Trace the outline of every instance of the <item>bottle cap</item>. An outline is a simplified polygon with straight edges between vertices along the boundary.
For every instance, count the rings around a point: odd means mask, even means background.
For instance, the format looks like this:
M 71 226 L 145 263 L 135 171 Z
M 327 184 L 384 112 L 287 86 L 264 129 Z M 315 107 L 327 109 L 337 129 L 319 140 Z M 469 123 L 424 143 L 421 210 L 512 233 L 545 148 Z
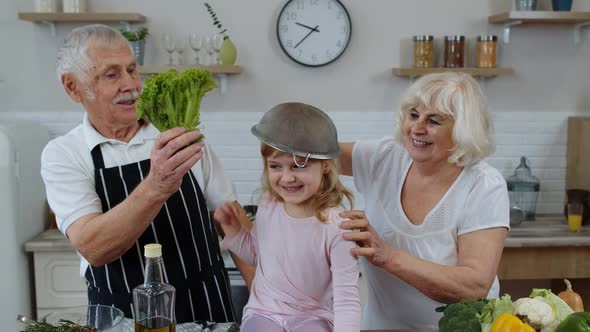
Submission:
M 159 244 L 151 243 L 153 244 L 148 244 L 144 246 L 145 256 L 147 258 L 153 258 L 160 257 L 162 256 L 162 252 L 161 245 Z

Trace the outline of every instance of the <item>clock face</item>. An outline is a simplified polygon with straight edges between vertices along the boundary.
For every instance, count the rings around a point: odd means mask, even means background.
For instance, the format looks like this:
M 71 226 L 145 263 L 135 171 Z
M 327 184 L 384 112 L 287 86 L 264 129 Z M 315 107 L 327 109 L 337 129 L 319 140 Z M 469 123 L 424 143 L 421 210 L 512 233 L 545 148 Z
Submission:
M 346 8 L 337 0 L 290 0 L 282 9 L 277 22 L 277 34 L 279 43 L 284 52 L 293 60 L 303 65 L 314 67 L 325 65 L 337 59 L 345 50 L 349 43 L 351 35 L 351 20 Z

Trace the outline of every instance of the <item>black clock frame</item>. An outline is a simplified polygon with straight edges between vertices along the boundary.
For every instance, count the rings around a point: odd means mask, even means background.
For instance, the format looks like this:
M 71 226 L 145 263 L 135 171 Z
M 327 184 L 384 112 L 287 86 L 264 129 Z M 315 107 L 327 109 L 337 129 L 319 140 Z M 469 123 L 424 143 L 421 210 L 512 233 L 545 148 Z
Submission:
M 339 3 L 348 19 L 348 22 L 350 22 L 349 33 L 349 37 L 341 52 L 337 54 L 335 58 L 328 62 L 320 64 L 309 64 L 301 62 L 294 58 L 288 53 L 283 45 L 279 36 L 279 21 L 283 13 L 287 7 L 290 3 L 298 0 L 288 0 L 281 10 L 277 18 L 276 29 L 276 34 L 278 43 L 284 53 L 293 61 L 297 63 L 306 67 L 310 67 L 315 68 L 324 66 L 332 63 L 338 59 L 344 54 L 348 47 L 352 38 L 352 20 L 347 9 L 344 5 L 340 0 L 332 0 Z

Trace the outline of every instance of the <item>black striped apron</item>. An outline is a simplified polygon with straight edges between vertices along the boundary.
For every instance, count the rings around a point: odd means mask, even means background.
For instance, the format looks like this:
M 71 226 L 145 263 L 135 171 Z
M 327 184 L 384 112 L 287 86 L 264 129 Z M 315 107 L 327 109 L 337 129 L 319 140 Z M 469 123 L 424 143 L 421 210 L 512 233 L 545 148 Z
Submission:
M 209 212 L 201 189 L 193 173 L 189 171 L 184 177 L 180 189 L 168 199 L 156 217 L 132 247 L 118 259 L 104 266 L 89 266 L 85 274 L 88 287 L 88 295 L 90 304 L 112 305 L 122 310 L 126 317 L 133 318 L 132 290 L 144 281 L 144 268 L 143 245 L 150 243 L 162 244 L 164 280 L 176 288 L 176 321 L 180 323 L 198 320 L 206 320 L 220 322 L 235 321 L 229 286 L 229 280 L 220 251 L 216 231 L 211 222 Z M 91 151 L 94 164 L 96 189 L 102 203 L 102 211 L 106 212 L 124 200 L 149 173 L 150 163 L 149 159 L 127 165 L 105 168 L 100 144 Z

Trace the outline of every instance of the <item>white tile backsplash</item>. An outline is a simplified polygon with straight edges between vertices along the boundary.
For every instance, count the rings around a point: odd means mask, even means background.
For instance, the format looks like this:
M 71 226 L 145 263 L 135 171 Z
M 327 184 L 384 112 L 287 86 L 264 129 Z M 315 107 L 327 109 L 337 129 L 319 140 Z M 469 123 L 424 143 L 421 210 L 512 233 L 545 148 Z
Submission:
M 537 213 L 561 213 L 564 199 L 566 168 L 567 118 L 578 114 L 571 112 L 502 112 L 493 114 L 496 146 L 496 152 L 486 160 L 506 177 L 512 175 L 514 169 L 519 163 L 520 156 L 525 156 L 529 159 L 533 174 L 540 178 L 541 184 Z M 237 112 L 222 111 L 218 112 L 202 112 L 201 118 L 206 139 L 222 160 L 225 170 L 234 183 L 241 204 L 251 204 L 256 202 L 260 180 L 261 166 L 258 141 L 250 132 L 250 127 L 260 119 L 262 112 Z M 391 135 L 394 129 L 395 114 L 390 112 L 360 112 L 329 112 L 338 129 L 340 141 L 348 141 L 381 137 L 385 135 Z M 62 135 L 78 124 L 82 118 L 82 112 L 0 112 L 0 122 L 19 120 L 35 120 L 45 123 L 53 136 Z M 354 190 L 352 179 L 344 177 L 344 183 Z M 363 205 L 362 198 L 357 196 L 355 206 L 360 209 Z

